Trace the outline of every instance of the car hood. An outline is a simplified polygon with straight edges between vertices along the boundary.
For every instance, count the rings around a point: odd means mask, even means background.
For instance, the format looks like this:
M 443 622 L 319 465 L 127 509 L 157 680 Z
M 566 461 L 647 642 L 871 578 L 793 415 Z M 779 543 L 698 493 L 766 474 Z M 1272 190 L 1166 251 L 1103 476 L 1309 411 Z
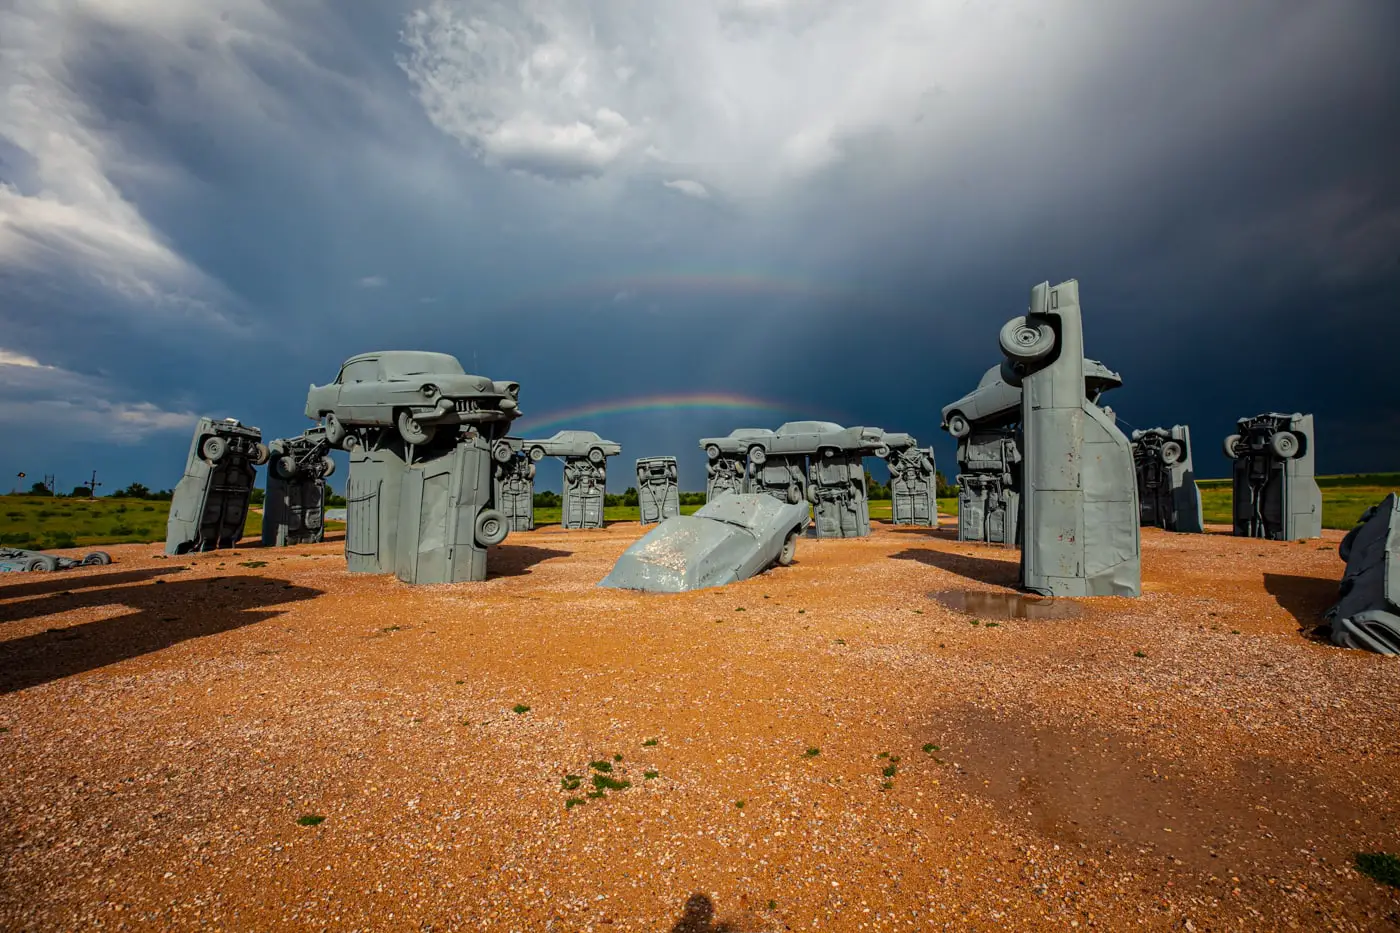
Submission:
M 469 374 L 427 373 L 387 380 L 383 384 L 397 390 L 411 387 L 415 392 L 420 385 L 429 384 L 437 386 L 441 393 L 448 396 L 506 396 L 489 378 Z
M 618 560 L 613 569 L 598 585 L 607 587 L 672 593 L 727 584 L 737 580 L 736 569 L 758 544 L 754 536 L 743 527 L 693 515 L 669 517 L 628 548 Z

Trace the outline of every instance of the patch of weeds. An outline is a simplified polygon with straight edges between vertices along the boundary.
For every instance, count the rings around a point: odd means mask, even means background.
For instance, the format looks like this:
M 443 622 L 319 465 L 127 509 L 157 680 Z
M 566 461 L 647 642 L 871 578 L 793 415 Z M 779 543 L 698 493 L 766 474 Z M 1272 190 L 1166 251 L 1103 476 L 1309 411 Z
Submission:
M 561 785 L 562 789 L 571 791 L 578 789 L 581 783 L 581 777 L 576 775 L 566 774 L 561 780 Z
M 391 626 L 380 628 L 380 632 L 385 633 L 391 632 L 398 631 L 402 630 L 402 627 L 398 625 L 393 625 Z
M 600 760 L 598 761 L 589 762 L 589 767 L 596 771 L 604 773 L 610 773 L 612 770 L 612 764 L 607 761 Z
M 240 562 L 238 566 L 254 569 L 267 566 L 267 561 L 255 560 L 249 560 L 251 561 Z M 114 531 L 114 533 L 120 533 Z
M 835 641 L 835 644 L 840 645 L 846 645 L 846 640 L 837 638 Z
M 923 614 L 923 610 L 921 610 L 916 609 L 912 611 L 916 614 Z
M 970 624 L 974 626 L 978 626 L 981 624 L 981 620 L 976 618 L 970 619 Z
M 454 682 L 457 685 L 463 685 L 465 684 L 465 680 L 458 680 Z
M 586 802 L 583 798 L 572 797 L 567 799 L 566 799 L 564 803 L 566 810 L 571 809 L 576 806 L 582 805 Z
M 1143 652 L 1139 650 L 1135 651 L 1133 656 L 1137 658 L 1145 658 L 1148 656 Z
M 601 790 L 590 791 L 586 793 L 586 797 L 590 799 L 600 799 L 606 796 L 606 791 L 599 789 Z
M 659 777 L 659 772 L 655 770 L 648 770 L 644 772 L 643 777 L 647 780 L 651 780 L 655 779 Z
M 897 772 L 897 765 L 892 763 L 884 768 L 881 773 L 886 778 L 891 778 L 895 776 Z
M 811 758 L 818 756 L 820 753 L 820 749 L 816 747 L 808 747 L 804 753 L 806 757 Z
M 1400 858 L 1388 853 L 1378 852 L 1363 853 L 1357 852 L 1355 856 L 1355 863 L 1357 870 L 1380 883 L 1395 887 L 1400 887 Z
M 531 707 L 522 703 L 523 704 L 518 704 L 512 707 L 512 711 L 517 714 L 522 714 L 530 711 Z
M 736 607 L 734 611 L 739 612 L 741 612 L 746 611 L 744 607 Z
M 926 743 L 921 749 L 926 753 L 931 754 L 936 751 L 940 751 L 940 746 L 932 743 Z
M 771 899 L 767 902 L 767 907 L 769 911 L 776 910 L 777 905 L 775 900 Z
M 613 756 L 613 762 L 619 762 L 623 761 L 623 757 L 620 753 Z
M 1232 630 L 1231 629 L 1230 634 L 1234 635 L 1238 635 L 1241 634 L 1239 630 Z
M 888 752 L 882 752 L 877 755 L 877 758 L 885 759 L 890 757 Z
M 323 822 L 326 818 L 325 816 L 312 814 L 305 814 L 298 818 L 297 824 L 303 826 L 316 826 Z
M 630 780 L 613 778 L 603 774 L 596 774 L 592 776 L 592 782 L 595 788 L 600 791 L 605 790 L 611 790 L 618 791 L 631 787 Z
M 642 743 L 643 747 L 653 747 L 659 745 L 659 740 L 656 738 L 651 738 L 646 740 Z
M 745 800 L 735 800 L 734 804 L 736 808 L 742 810 L 745 805 Z
M 986 623 L 986 627 L 989 628 L 993 627 L 997 627 L 1001 624 L 998 622 L 990 621 Z

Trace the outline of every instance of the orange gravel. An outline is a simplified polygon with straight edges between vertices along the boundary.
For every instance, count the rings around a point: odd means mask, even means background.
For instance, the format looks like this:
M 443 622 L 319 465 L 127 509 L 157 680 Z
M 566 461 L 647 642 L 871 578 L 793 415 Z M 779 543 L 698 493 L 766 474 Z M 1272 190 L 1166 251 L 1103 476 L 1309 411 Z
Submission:
M 1395 660 L 1321 645 L 1303 635 L 1337 593 L 1339 532 L 1302 544 L 1143 532 L 1144 597 L 1073 601 L 1074 618 L 991 618 L 1015 578 L 1015 551 L 956 543 L 951 532 L 879 526 L 868 540 L 801 541 L 796 564 L 723 589 L 653 597 L 594 587 L 641 529 L 630 522 L 599 531 L 514 533 L 494 554 L 487 583 L 417 588 L 345 571 L 340 542 L 163 559 L 154 545 L 113 547 L 114 566 L 0 580 L 0 930 L 529 930 L 690 931 L 1002 929 L 1389 929 L 1400 923 L 1400 895 L 1353 870 L 1356 851 L 1400 851 L 1399 666 Z M 631 785 L 589 798 L 593 775 Z M 952 593 L 970 612 L 946 608 L 933 594 Z

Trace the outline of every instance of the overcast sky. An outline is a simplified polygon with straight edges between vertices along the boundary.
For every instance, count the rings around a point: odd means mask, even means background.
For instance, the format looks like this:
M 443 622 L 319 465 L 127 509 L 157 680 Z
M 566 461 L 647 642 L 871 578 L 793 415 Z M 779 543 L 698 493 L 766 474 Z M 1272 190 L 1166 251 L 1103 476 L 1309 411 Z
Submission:
M 1385 0 L 1104 0 L 705 0 L 270 2 L 251 0 L 9 0 L 0 10 L 0 476 L 56 474 L 64 490 L 97 468 L 109 490 L 134 480 L 169 488 L 178 480 L 196 416 L 236 416 L 274 438 L 302 431 L 306 386 L 331 380 L 344 357 L 371 349 L 434 349 L 457 354 L 469 371 L 522 383 L 522 408 L 536 424 L 568 409 L 700 393 L 752 398 L 767 408 L 647 410 L 589 416 L 571 424 L 622 442 L 625 458 L 679 455 L 686 489 L 704 484 L 699 436 L 805 417 L 878 425 L 934 443 L 944 473 L 956 471 L 938 413 L 999 359 L 997 332 L 1039 281 L 1080 280 L 1088 354 L 1122 373 L 1125 387 L 1105 397 L 1128 426 L 1191 425 L 1200 476 L 1225 475 L 1220 443 L 1238 417 L 1272 410 L 1316 413 L 1320 472 L 1400 469 L 1400 412 L 1394 378 L 1400 304 L 1400 6 Z

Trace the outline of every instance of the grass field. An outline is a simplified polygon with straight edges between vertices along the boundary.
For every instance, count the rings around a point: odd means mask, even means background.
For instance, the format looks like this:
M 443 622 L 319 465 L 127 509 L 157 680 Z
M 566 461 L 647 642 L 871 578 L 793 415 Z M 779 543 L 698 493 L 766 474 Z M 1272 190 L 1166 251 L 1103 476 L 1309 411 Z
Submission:
M 38 549 L 78 547 L 119 543 L 146 543 L 164 540 L 168 508 L 166 501 L 119 499 L 88 500 L 6 495 L 0 497 L 0 545 Z M 1323 526 L 1335 529 L 1351 529 L 1365 509 L 1379 502 L 1389 492 L 1400 489 L 1400 472 L 1318 477 L 1323 497 Z M 1231 522 L 1231 488 L 1229 479 L 1199 480 L 1206 523 L 1227 524 Z M 639 521 L 639 507 L 607 507 L 604 518 L 611 522 Z M 560 508 L 536 508 L 536 525 L 558 524 L 562 518 Z M 877 500 L 869 504 L 872 520 L 890 519 L 890 500 Z M 245 530 L 248 535 L 257 536 L 261 530 L 261 512 L 250 512 Z M 957 499 L 940 497 L 938 504 L 941 514 L 957 515 Z M 682 505 L 682 514 L 692 514 L 700 506 Z M 327 522 L 327 530 L 343 529 L 343 522 Z
M 93 500 L 5 495 L 0 497 L 0 545 L 32 549 L 70 548 L 104 544 L 157 542 L 165 539 L 169 505 L 166 501 L 102 498 Z M 261 512 L 250 511 L 245 527 L 245 534 L 256 536 L 261 533 Z M 327 522 L 327 530 L 343 529 L 343 523 Z
M 1390 492 L 1400 490 L 1400 473 L 1374 473 L 1317 477 L 1317 481 L 1323 495 L 1323 528 L 1347 530 L 1354 526 L 1366 509 L 1378 503 Z M 1209 524 L 1232 524 L 1232 488 L 1230 479 L 1198 480 L 1205 522 Z

